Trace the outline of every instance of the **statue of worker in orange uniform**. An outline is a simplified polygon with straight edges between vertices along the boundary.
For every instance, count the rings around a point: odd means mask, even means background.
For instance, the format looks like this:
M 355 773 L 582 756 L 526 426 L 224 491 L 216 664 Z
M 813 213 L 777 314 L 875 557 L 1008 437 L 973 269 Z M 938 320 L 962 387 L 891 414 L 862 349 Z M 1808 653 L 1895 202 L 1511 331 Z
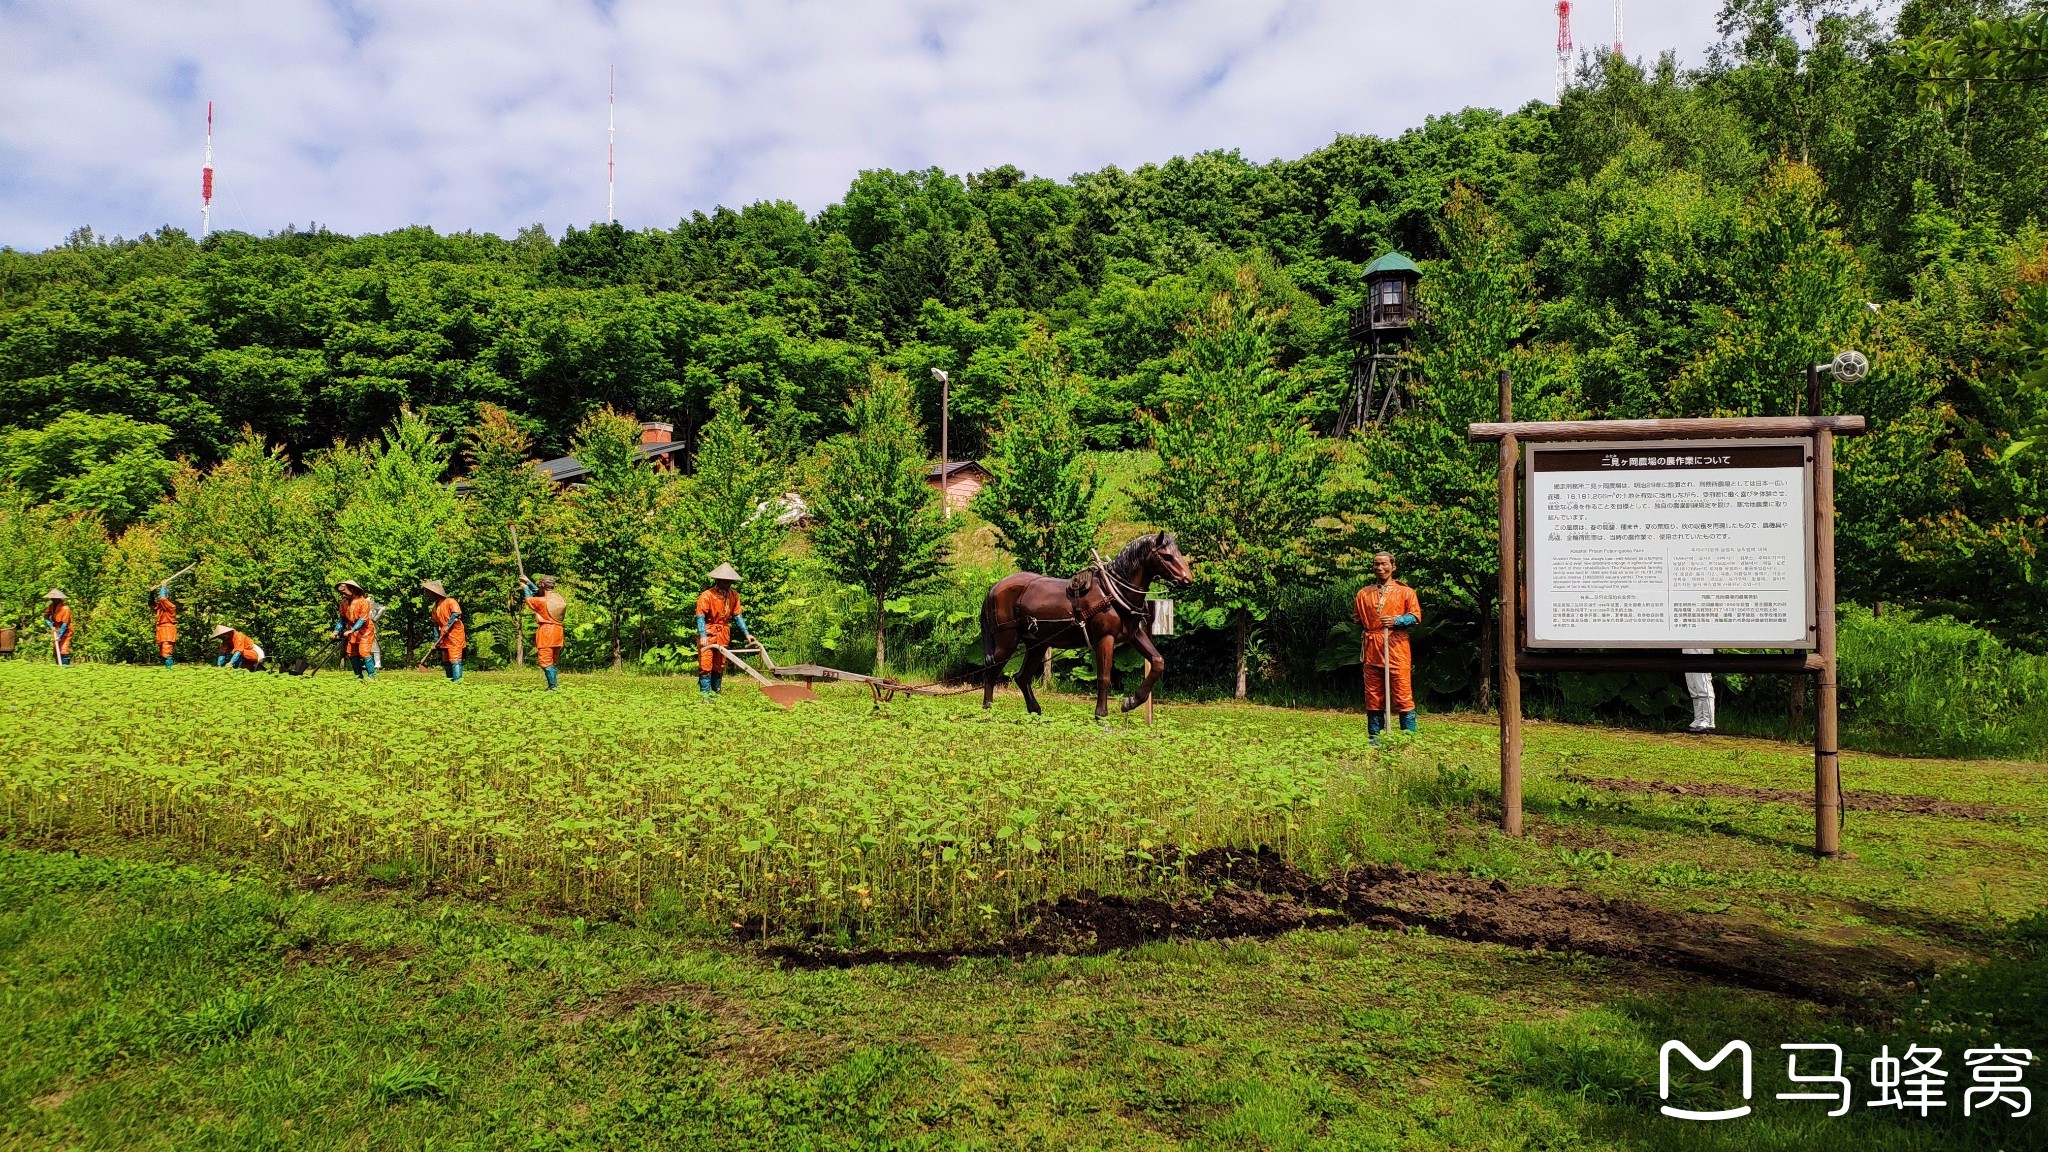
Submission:
M 214 629 L 212 635 L 221 645 L 216 661 L 216 666 L 252 671 L 261 671 L 267 653 L 245 634 L 223 623 Z
M 441 581 L 429 579 L 421 582 L 421 588 L 434 598 L 431 617 L 437 631 L 433 648 L 440 653 L 445 673 L 449 681 L 458 682 L 462 679 L 464 657 L 466 646 L 466 623 L 460 602 L 449 594 Z
M 164 667 L 169 668 L 175 665 L 174 651 L 178 635 L 177 621 L 178 609 L 170 594 L 170 580 L 166 581 L 152 592 L 151 603 L 154 619 L 154 639 Z
M 522 593 L 526 605 L 535 617 L 535 645 L 538 663 L 543 672 L 549 692 L 558 689 L 558 659 L 565 642 L 563 622 L 567 601 L 556 590 L 556 580 L 550 576 L 540 576 L 537 581 L 527 580 L 522 583 Z
M 374 653 L 377 632 L 372 603 L 363 587 L 351 579 L 343 579 L 334 586 L 342 599 L 332 631 L 333 637 L 341 642 L 350 669 L 358 679 L 373 680 L 377 669 Z
M 1391 685 L 1391 705 L 1399 713 L 1402 731 L 1416 731 L 1416 717 L 1412 683 L 1412 658 L 1410 629 L 1421 621 L 1421 607 L 1413 589 L 1395 578 L 1395 560 L 1389 552 L 1379 552 L 1372 562 L 1379 584 L 1368 584 L 1355 595 L 1354 618 L 1363 628 L 1364 685 L 1370 738 L 1375 742 L 1389 719 L 1387 689 Z
M 713 585 L 700 594 L 696 606 L 700 692 L 707 697 L 719 695 L 722 685 L 722 676 L 727 663 L 724 653 L 716 650 L 715 646 L 730 646 L 735 626 L 742 640 L 752 640 L 735 585 L 742 577 L 730 563 L 722 563 L 709 574 Z

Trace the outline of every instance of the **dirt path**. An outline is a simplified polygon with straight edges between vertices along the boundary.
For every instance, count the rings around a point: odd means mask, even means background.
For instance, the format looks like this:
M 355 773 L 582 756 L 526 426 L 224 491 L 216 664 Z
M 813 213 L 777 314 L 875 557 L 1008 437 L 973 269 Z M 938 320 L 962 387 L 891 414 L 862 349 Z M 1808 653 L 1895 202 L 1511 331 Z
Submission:
M 1692 797 L 1739 798 L 1811 807 L 1814 798 L 1810 791 L 1764 788 L 1718 783 L 1652 781 L 1567 775 L 1562 778 L 1569 782 L 1601 790 Z M 1979 819 L 1991 819 L 2011 814 L 2009 809 L 1993 804 L 1945 800 L 1933 797 L 1857 791 L 1844 793 L 1845 808 L 1852 811 L 1873 811 Z
M 964 952 L 842 952 L 788 947 L 770 948 L 770 954 L 794 963 L 823 966 L 871 963 L 946 963 L 966 955 L 1086 954 L 1126 948 L 1154 939 L 1271 936 L 1301 928 L 1361 925 L 1386 929 L 1420 929 L 1432 934 L 1544 952 L 1588 955 L 1698 973 L 1719 982 L 1829 1003 L 1853 1003 L 1922 975 L 1928 958 L 1870 945 L 1819 940 L 1724 916 L 1686 914 L 1566 888 L 1509 885 L 1504 882 L 1383 865 L 1364 866 L 1326 881 L 1315 880 L 1267 848 L 1255 852 L 1205 851 L 1188 859 L 1190 876 L 1218 885 L 1212 896 L 1177 900 L 1090 894 L 1063 897 L 1038 908 L 1031 928 L 985 949 Z

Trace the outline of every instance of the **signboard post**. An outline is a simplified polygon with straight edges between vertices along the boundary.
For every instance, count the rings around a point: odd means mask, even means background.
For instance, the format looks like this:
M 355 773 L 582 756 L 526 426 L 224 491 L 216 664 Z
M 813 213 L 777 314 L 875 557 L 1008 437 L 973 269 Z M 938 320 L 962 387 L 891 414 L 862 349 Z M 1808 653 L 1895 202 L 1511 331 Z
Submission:
M 1499 443 L 1502 830 L 1513 836 L 1522 832 L 1520 671 L 1773 672 L 1816 676 L 1815 757 L 1816 852 L 1838 855 L 1840 802 L 1836 739 L 1833 437 L 1864 432 L 1860 415 L 1612 421 L 1514 422 L 1510 378 L 1501 374 L 1500 422 L 1469 425 L 1468 440 Z M 1694 655 L 1682 649 L 1743 649 Z

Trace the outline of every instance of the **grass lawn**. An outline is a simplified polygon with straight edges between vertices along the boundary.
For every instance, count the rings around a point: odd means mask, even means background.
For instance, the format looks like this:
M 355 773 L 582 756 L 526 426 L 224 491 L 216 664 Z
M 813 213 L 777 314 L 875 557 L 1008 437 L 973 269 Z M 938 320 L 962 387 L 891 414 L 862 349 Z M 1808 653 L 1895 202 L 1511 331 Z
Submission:
M 7 846 L 0 849 L 0 1146 L 30 1148 L 2023 1148 L 2048 1146 L 2037 1117 L 1961 1116 L 1966 1047 L 2028 1047 L 2046 1061 L 2048 780 L 2042 765 L 1843 756 L 1850 797 L 1844 860 L 1812 860 L 1808 753 L 1790 744 L 1529 727 L 1529 836 L 1511 842 L 1493 833 L 1491 725 L 1479 718 L 1426 717 L 1422 738 L 1369 752 L 1353 715 L 1222 705 L 1163 707 L 1158 728 L 1092 724 L 1072 696 L 1032 722 L 1014 700 L 901 700 L 878 714 L 851 692 L 785 715 L 744 690 L 705 706 L 683 682 L 573 676 L 552 700 L 518 677 L 273 680 L 214 671 L 0 667 L 0 766 Z M 1776 957 L 1854 995 L 1785 995 L 1681 965 L 1463 940 L 1455 916 L 1396 931 L 1339 918 L 1263 938 L 1166 939 L 1099 953 L 848 964 L 779 960 L 733 930 L 712 890 L 802 928 L 791 870 L 836 834 L 812 831 L 788 864 L 760 864 L 723 823 L 762 812 L 834 814 L 897 792 L 959 803 L 954 839 L 911 842 L 925 799 L 863 815 L 871 917 L 824 942 L 972 942 L 971 919 L 908 920 L 974 867 L 1035 873 L 1015 894 L 1027 918 L 1042 901 L 1092 888 L 1191 902 L 1210 894 L 1164 847 L 1270 843 L 1315 877 L 1396 864 L 1514 901 L 1560 890 L 1613 898 Z M 483 880 L 501 845 L 565 821 L 625 819 L 685 858 L 628 898 L 616 863 L 558 865 L 561 840 L 531 853 L 533 877 Z M 1706 1055 L 1735 1038 L 1756 1049 L 1754 1116 L 1716 1124 L 1658 1117 L 1657 1046 L 1672 1038 Z M 1870 1057 L 1916 1044 L 1943 1047 L 1947 1105 L 1929 1115 L 1868 1107 Z M 1779 1042 L 1839 1042 L 1855 1095 L 1850 1117 L 1773 1096 L 1789 1089 Z M 1725 1076 L 1680 1076 L 1671 1102 L 1704 1106 L 1732 1095 Z M 498 764 L 537 722 L 554 730 L 542 753 Z M 499 822 L 480 839 L 455 835 L 463 804 Z M 675 824 L 705 788 L 721 797 L 696 824 Z M 603 872 L 606 882 L 562 892 L 562 878 Z M 792 758 L 809 772 L 756 778 Z M 522 772 L 561 791 L 513 787 Z

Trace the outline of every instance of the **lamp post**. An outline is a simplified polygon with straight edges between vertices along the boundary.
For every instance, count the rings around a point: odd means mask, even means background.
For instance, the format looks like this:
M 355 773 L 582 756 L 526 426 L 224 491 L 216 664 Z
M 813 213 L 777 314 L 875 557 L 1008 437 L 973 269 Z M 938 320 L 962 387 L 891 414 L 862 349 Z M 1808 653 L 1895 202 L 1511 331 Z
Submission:
M 941 456 L 941 464 L 939 473 L 942 507 L 945 518 L 950 519 L 949 474 L 949 404 L 950 380 L 948 371 L 934 367 L 931 371 L 932 377 L 942 385 Z

